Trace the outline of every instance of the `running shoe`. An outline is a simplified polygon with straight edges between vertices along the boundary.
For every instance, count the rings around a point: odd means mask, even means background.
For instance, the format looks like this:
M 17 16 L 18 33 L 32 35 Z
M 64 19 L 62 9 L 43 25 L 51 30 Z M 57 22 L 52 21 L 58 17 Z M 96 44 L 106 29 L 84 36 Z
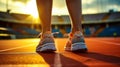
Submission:
M 87 47 L 84 40 L 83 34 L 79 31 L 78 31 L 76 32 L 74 33 L 76 34 L 72 34 L 70 33 L 68 42 L 66 43 L 65 50 L 67 51 L 80 52 L 87 52 Z
M 54 39 L 53 34 L 49 32 L 45 32 L 47 33 L 41 34 L 41 39 L 38 46 L 36 47 L 36 51 L 39 52 L 51 52 L 56 51 Z

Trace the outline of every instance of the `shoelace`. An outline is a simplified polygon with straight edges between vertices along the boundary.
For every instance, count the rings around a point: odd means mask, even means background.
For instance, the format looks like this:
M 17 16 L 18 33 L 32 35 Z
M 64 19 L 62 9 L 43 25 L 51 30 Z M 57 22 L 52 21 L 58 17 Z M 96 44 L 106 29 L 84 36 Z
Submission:
M 53 32 L 52 35 L 60 34 L 59 33 L 59 32 Z M 42 34 L 41 32 L 37 37 L 38 38 L 40 38 Z

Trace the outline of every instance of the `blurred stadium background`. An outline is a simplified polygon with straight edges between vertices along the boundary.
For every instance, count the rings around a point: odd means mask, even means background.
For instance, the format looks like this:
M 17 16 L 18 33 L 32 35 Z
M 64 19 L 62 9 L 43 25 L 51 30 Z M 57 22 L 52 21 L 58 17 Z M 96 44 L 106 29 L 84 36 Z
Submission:
M 90 13 L 82 14 L 82 21 L 83 33 L 85 37 L 120 37 L 120 11 L 118 10 L 112 9 L 112 8 L 106 11 L 103 11 L 106 9 L 104 8 L 108 3 L 109 5 L 109 1 L 103 0 L 97 0 L 97 3 L 94 4 L 98 5 L 95 7 L 99 10 L 98 11 L 97 13 Z M 13 10 L 7 7 L 11 5 L 8 5 L 7 0 L 6 1 L 6 11 L 0 11 L 0 39 L 14 39 L 31 38 L 36 38 L 41 31 L 41 25 L 40 20 L 39 20 L 35 18 L 31 15 L 30 14 L 26 14 L 11 12 Z M 71 30 L 71 24 L 70 20 L 69 15 L 52 15 L 52 32 L 60 32 L 56 35 L 54 36 L 57 38 L 63 38 L 68 36 L 66 36 Z M 120 2 L 117 4 L 116 4 L 117 6 Z M 113 0 L 109 0 L 112 1 L 114 1 Z M 88 6 L 90 5 L 85 5 Z M 118 0 L 115 0 L 116 1 Z M 84 8 L 84 5 L 83 6 Z M 86 8 L 87 10 L 87 7 Z

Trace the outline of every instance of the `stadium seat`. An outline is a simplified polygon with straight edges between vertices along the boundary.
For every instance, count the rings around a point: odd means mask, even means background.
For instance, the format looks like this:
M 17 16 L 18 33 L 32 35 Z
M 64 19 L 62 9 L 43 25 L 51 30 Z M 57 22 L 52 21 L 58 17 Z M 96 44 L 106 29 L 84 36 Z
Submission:
M 120 28 L 119 26 L 109 26 L 111 27 L 107 27 L 100 33 L 97 35 L 100 37 L 104 36 L 104 37 L 108 36 L 106 37 L 119 36 L 120 36 L 120 30 L 119 32 Z
M 85 27 L 84 32 L 85 36 L 90 36 L 91 35 L 90 28 L 89 27 Z

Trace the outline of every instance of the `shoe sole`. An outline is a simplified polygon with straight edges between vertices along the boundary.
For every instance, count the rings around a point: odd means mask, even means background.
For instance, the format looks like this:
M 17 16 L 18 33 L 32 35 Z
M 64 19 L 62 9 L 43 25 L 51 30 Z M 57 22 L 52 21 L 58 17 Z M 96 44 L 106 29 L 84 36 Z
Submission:
M 45 44 L 39 47 L 38 46 L 36 51 L 39 52 L 52 52 L 56 51 L 55 44 L 53 43 L 49 43 Z
M 71 49 L 72 52 L 77 52 L 86 53 L 88 50 L 85 43 L 81 42 L 77 43 L 72 44 Z

